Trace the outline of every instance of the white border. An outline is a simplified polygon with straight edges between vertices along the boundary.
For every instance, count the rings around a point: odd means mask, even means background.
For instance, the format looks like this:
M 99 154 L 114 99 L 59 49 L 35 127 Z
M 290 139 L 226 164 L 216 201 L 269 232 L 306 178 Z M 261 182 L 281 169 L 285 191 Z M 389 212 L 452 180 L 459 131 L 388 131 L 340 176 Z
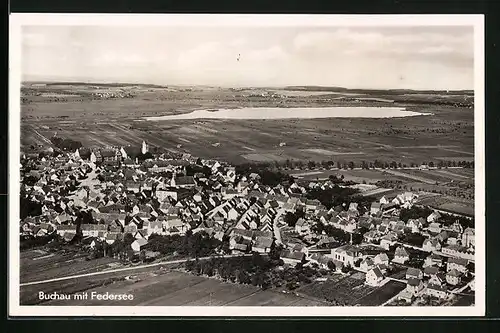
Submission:
M 9 63 L 9 130 L 9 226 L 9 296 L 8 307 L 10 316 L 166 316 L 193 317 L 218 316 L 252 317 L 257 316 L 282 316 L 286 317 L 305 316 L 327 317 L 334 316 L 356 317 L 363 316 L 385 316 L 389 317 L 402 316 L 426 316 L 430 317 L 449 316 L 485 316 L 485 246 L 476 248 L 476 303 L 474 307 L 268 307 L 190 307 L 184 306 L 170 307 L 128 306 L 19 306 L 19 264 L 20 259 L 18 225 L 19 218 L 20 140 L 20 132 L 21 36 L 20 32 L 23 25 L 44 25 L 48 26 L 71 25 L 142 26 L 272 26 L 299 26 L 303 27 L 348 26 L 474 26 L 475 118 L 475 202 L 476 244 L 485 244 L 485 209 L 484 148 L 484 15 L 478 15 L 273 15 L 153 14 L 10 14 Z

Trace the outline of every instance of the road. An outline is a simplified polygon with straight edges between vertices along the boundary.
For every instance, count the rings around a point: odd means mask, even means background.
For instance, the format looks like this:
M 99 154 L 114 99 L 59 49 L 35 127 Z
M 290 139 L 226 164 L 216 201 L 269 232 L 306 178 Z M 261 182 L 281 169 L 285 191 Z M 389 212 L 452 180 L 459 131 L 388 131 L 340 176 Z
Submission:
M 102 275 L 106 274 L 123 272 L 159 266 L 169 264 L 176 264 L 185 262 L 189 260 L 193 260 L 193 258 L 186 259 L 182 259 L 169 261 L 164 261 L 156 263 L 143 265 L 137 265 L 139 266 L 121 268 L 102 271 L 83 274 L 62 277 L 44 280 L 22 283 L 21 282 L 20 287 L 55 282 L 92 276 Z M 228 255 L 217 256 L 219 258 L 228 258 L 242 256 L 252 256 L 253 254 L 232 254 Z M 213 256 L 206 257 L 201 257 L 197 260 L 205 260 L 210 259 L 215 257 Z
M 283 244 L 282 241 L 280 232 L 278 224 L 278 220 L 279 218 L 283 213 L 283 211 L 282 210 L 278 210 L 278 212 L 276 216 L 273 221 L 273 231 L 275 239 L 278 244 Z

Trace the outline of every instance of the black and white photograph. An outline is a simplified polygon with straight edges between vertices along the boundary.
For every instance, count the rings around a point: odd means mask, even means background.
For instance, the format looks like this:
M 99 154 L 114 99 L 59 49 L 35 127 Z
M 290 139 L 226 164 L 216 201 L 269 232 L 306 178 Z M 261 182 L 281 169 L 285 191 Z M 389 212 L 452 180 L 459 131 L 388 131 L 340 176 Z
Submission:
M 10 110 L 9 285 L 9 306 L 11 315 L 70 316 L 144 315 L 153 316 L 406 316 L 485 315 L 484 119 L 484 23 L 481 15 L 167 15 L 15 14 L 11 19 Z

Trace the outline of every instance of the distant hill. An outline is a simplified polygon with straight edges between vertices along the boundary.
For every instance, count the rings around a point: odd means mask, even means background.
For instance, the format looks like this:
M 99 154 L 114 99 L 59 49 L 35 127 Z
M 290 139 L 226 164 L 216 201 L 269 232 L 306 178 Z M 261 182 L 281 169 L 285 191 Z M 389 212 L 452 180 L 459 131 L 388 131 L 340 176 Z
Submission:
M 444 95 L 448 94 L 453 95 L 459 94 L 468 95 L 473 95 L 475 91 L 471 90 L 423 90 L 401 89 L 389 89 L 385 90 L 381 89 L 350 89 L 342 87 L 311 86 L 287 86 L 282 89 L 287 90 L 315 91 L 336 92 L 340 93 L 344 92 L 346 93 L 373 94 L 396 95 L 407 94 L 439 94 Z
M 109 83 L 91 82 L 57 81 L 24 81 L 23 84 L 43 84 L 47 86 L 61 85 L 84 86 L 88 86 L 113 87 L 121 87 L 138 86 L 148 88 L 167 88 L 167 86 L 152 84 L 130 83 Z

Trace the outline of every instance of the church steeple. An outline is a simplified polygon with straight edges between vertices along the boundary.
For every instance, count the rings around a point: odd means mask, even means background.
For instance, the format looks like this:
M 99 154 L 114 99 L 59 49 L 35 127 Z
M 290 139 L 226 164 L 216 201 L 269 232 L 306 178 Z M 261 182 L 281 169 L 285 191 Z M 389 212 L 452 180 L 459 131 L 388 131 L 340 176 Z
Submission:
M 148 151 L 147 143 L 144 140 L 142 143 L 142 148 L 141 150 L 142 154 L 146 154 Z

